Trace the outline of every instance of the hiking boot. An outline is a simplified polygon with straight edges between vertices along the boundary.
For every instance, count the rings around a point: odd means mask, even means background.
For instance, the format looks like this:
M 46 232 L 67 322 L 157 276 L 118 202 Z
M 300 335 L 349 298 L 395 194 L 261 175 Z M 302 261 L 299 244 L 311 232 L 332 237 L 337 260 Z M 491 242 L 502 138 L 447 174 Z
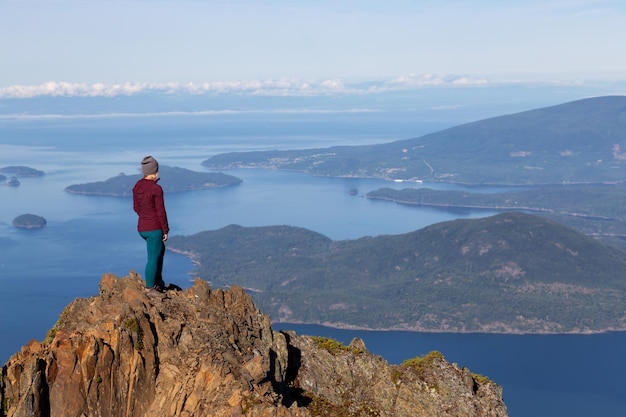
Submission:
M 146 287 L 145 290 L 147 294 L 147 295 L 151 296 L 152 295 L 160 295 L 164 293 L 163 289 L 158 285 L 154 285 L 153 287 Z
M 171 283 L 166 287 L 165 286 L 165 290 L 170 291 L 182 291 L 182 288 L 175 284 Z

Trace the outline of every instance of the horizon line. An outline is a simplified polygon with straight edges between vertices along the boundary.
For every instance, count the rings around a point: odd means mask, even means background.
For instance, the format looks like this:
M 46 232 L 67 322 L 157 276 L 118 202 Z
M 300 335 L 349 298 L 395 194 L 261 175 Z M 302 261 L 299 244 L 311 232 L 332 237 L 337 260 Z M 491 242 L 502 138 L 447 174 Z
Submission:
M 0 99 L 27 99 L 41 97 L 80 97 L 87 98 L 104 97 L 135 96 L 143 94 L 186 95 L 193 96 L 235 94 L 250 96 L 306 97 L 338 95 L 365 95 L 443 87 L 456 88 L 469 88 L 513 85 L 554 86 L 584 86 L 590 83 L 607 83 L 622 82 L 626 80 L 602 81 L 591 79 L 581 79 L 523 80 L 516 78 L 498 80 L 477 76 L 441 74 L 409 74 L 383 80 L 377 79 L 347 82 L 339 78 L 316 80 L 289 78 L 281 78 L 258 80 L 197 82 L 173 82 L 75 83 L 63 81 L 50 81 L 35 85 L 13 85 L 0 88 Z

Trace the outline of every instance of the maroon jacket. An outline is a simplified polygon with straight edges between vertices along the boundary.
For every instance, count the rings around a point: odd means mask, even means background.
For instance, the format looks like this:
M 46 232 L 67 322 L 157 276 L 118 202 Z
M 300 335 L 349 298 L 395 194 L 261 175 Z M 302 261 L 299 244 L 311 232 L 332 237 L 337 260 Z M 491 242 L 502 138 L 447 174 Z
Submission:
M 161 229 L 165 235 L 170 232 L 164 203 L 163 191 L 161 187 L 156 181 L 143 178 L 137 182 L 133 188 L 133 206 L 134 210 L 138 215 L 138 232 L 151 231 Z

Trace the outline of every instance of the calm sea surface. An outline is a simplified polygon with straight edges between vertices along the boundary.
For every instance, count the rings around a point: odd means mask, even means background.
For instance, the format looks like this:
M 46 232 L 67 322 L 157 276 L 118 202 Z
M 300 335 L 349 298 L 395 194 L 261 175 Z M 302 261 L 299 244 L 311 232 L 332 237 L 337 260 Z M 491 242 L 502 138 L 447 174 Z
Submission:
M 436 350 L 442 352 L 448 361 L 468 368 L 473 372 L 487 376 L 503 387 L 503 395 L 510 417 L 564 416 L 571 417 L 586 417 L 593 416 L 614 417 L 626 415 L 626 382 L 622 379 L 626 369 L 624 350 L 626 343 L 626 333 L 610 333 L 598 335 L 503 335 L 481 334 L 439 334 L 393 331 L 359 331 L 335 329 L 314 325 L 274 324 L 276 330 L 294 330 L 299 334 L 319 335 L 333 338 L 347 344 L 355 337 L 363 339 L 369 351 L 382 356 L 390 363 L 398 364 L 407 359 Z
M 63 191 L 68 185 L 107 179 L 122 172 L 129 174 L 138 173 L 138 163 L 145 154 L 153 154 L 162 164 L 202 171 L 201 161 L 214 154 L 238 150 L 279 149 L 378 143 L 423 134 L 443 126 L 406 124 L 378 125 L 351 129 L 350 123 L 359 124 L 359 119 L 342 124 L 327 120 L 237 124 L 235 120 L 196 117 L 128 118 L 41 120 L 0 120 L 0 167 L 23 164 L 46 172 L 42 178 L 22 178 L 20 187 L 0 186 L 0 364 L 31 339 L 42 340 L 62 310 L 73 298 L 95 296 L 101 275 L 109 271 L 122 276 L 133 270 L 142 274 L 146 248 L 136 232 L 136 218 L 129 199 L 72 195 Z M 625 416 L 626 361 L 621 353 L 626 345 L 626 334 L 536 336 L 347 331 L 314 326 L 276 324 L 276 329 L 295 329 L 298 333 L 330 336 L 347 343 L 354 337 L 363 338 L 369 350 L 394 363 L 437 349 L 449 360 L 492 379 L 502 385 L 510 416 Z M 240 186 L 165 196 L 172 234 L 191 234 L 235 224 L 250 226 L 283 224 L 309 228 L 336 240 L 409 232 L 434 223 L 460 218 L 476 218 L 495 214 L 488 211 L 445 211 L 402 206 L 363 198 L 365 193 L 383 186 L 401 188 L 409 186 L 376 180 L 317 178 L 298 173 L 257 170 L 234 170 L 226 172 L 244 179 Z M 168 252 L 165 263 L 165 280 L 188 288 L 193 267 L 188 258 Z M 45 217 L 49 224 L 41 230 L 18 230 L 10 224 L 14 218 L 27 212 Z M 415 185 L 440 189 L 461 187 L 427 184 Z M 358 195 L 350 195 L 350 189 L 358 189 Z

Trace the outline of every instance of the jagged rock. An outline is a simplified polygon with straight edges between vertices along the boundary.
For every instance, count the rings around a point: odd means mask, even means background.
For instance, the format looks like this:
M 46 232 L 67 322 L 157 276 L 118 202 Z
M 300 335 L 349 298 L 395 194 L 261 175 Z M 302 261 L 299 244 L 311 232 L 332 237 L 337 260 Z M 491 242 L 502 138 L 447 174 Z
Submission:
M 234 287 L 226 291 L 211 289 L 207 283 L 199 279 L 188 290 L 163 293 L 147 293 L 139 276 L 132 272 L 125 278 L 106 273 L 100 280 L 100 295 L 85 299 L 77 299 L 67 306 L 43 343 L 32 341 L 11 357 L 3 367 L 0 382 L 1 417 L 139 417 L 156 415 L 189 417 L 222 416 L 281 417 L 329 416 L 481 416 L 504 417 L 507 413 L 500 386 L 447 362 L 440 354 L 397 366 L 390 365 L 382 358 L 366 351 L 363 341 L 356 339 L 347 347 L 326 339 L 273 331 L 268 317 L 260 312 L 242 288 Z

